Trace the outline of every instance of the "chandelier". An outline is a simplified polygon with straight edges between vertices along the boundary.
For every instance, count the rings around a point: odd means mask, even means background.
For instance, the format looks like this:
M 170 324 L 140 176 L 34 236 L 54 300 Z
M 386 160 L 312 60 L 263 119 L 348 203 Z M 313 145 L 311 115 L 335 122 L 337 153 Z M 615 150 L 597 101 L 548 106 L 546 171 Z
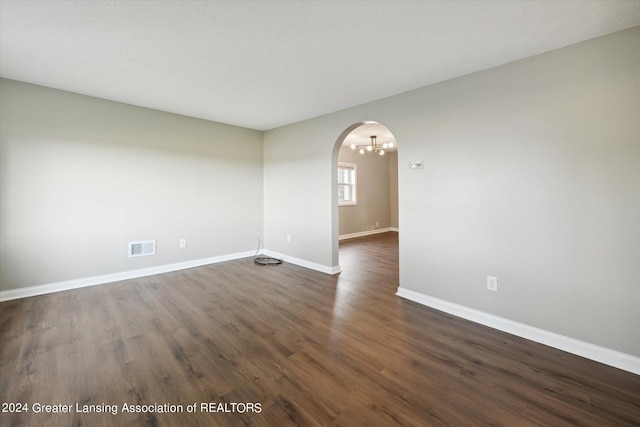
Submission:
M 378 145 L 377 140 L 377 135 L 370 135 L 371 140 L 369 145 L 361 145 L 351 144 L 350 147 L 353 150 L 358 150 L 360 154 L 364 154 L 368 152 L 376 153 L 380 155 L 385 155 L 385 150 L 393 148 L 394 144 L 393 142 L 383 143 L 382 145 Z

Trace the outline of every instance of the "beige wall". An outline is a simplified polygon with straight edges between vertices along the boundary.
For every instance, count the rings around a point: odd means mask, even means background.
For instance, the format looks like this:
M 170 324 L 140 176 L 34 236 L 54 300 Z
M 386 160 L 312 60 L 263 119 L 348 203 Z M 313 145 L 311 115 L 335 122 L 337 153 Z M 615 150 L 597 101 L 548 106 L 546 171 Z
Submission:
M 399 229 L 398 208 L 399 210 L 398 189 L 398 155 L 397 151 L 387 153 L 389 156 L 389 186 L 390 190 L 389 195 L 389 205 L 390 219 L 389 226 L 394 229 Z
M 2 79 L 0 83 L 0 291 L 132 270 L 253 250 L 262 231 L 263 194 L 262 189 L 262 133 L 250 130 L 122 104 Z M 127 241 L 157 239 L 157 256 L 127 258 Z M 188 247 L 180 250 L 178 240 L 187 238 Z
M 395 152 L 389 152 L 382 156 L 372 154 L 362 155 L 348 147 L 344 147 L 340 150 L 339 162 L 357 164 L 357 206 L 339 206 L 339 232 L 341 236 L 350 234 L 366 232 L 370 226 L 379 229 L 392 227 L 392 208 L 396 208 L 394 214 L 396 221 L 394 227 L 397 227 L 397 156 Z M 394 204 L 392 198 L 392 194 L 396 196 Z M 391 173 L 395 169 L 395 178 Z M 394 183 L 396 188 L 391 188 Z
M 640 28 L 636 28 L 439 84 L 273 130 L 265 133 L 265 236 L 270 249 L 327 266 L 337 265 L 337 208 L 333 191 L 337 145 L 344 131 L 368 119 L 385 125 L 393 134 L 399 145 L 400 286 L 409 290 L 624 353 L 640 356 L 640 339 L 636 328 L 640 323 L 640 262 L 640 54 Z M 304 165 L 304 181 L 292 182 L 284 172 L 291 165 Z M 499 292 L 486 290 L 486 275 L 498 276 Z M 300 246 L 287 245 L 283 238 L 294 226 Z M 424 161 L 424 169 L 408 170 L 410 161 Z M 287 199 L 283 191 L 303 196 Z

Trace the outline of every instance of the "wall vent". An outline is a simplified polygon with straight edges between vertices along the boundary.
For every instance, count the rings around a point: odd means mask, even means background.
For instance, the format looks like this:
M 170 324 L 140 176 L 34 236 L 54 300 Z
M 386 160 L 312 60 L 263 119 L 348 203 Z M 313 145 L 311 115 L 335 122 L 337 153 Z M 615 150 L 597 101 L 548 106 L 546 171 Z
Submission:
M 128 257 L 134 257 L 156 255 L 156 240 L 150 240 L 146 241 L 128 242 Z

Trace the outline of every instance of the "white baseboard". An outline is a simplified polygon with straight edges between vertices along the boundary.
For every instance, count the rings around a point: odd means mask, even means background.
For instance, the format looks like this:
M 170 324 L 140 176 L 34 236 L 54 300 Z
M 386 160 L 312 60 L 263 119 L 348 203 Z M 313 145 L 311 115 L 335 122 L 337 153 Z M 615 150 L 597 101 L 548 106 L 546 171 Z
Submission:
M 347 234 L 341 235 L 339 236 L 339 240 L 351 239 L 352 238 L 367 236 L 391 231 L 395 231 L 398 232 L 397 228 L 388 227 L 386 228 L 382 228 L 373 230 L 369 230 L 361 232 Z
M 46 284 L 22 288 L 13 289 L 5 291 L 0 291 L 0 302 L 68 290 L 97 285 L 132 279 L 176 271 L 247 257 L 254 255 L 255 251 L 248 251 L 239 253 L 225 255 L 159 266 L 122 272 L 77 279 Z
M 147 268 L 77 279 L 8 290 L 0 292 L 0 302 L 41 295 L 86 287 L 110 283 L 176 271 L 248 257 L 255 255 L 254 251 L 243 252 L 165 265 Z M 293 257 L 286 256 L 272 251 L 265 250 L 263 254 L 281 259 L 287 262 L 307 268 L 333 275 L 341 272 L 340 266 L 326 266 Z
M 447 313 L 499 330 L 546 345 L 636 374 L 640 375 L 640 358 L 631 355 L 606 348 L 544 330 L 450 302 L 424 294 L 400 287 L 396 295 Z
M 279 259 L 281 259 L 286 262 L 307 268 L 318 271 L 328 274 L 333 275 L 341 272 L 340 266 L 328 266 L 285 255 L 280 253 L 268 250 L 264 250 L 263 253 L 268 256 Z

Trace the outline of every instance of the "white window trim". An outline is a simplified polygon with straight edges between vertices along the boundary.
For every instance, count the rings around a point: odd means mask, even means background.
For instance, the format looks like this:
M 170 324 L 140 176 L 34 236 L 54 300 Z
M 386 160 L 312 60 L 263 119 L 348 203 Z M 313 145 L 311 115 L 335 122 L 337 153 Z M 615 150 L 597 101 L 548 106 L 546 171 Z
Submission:
M 338 206 L 357 206 L 357 164 L 345 163 L 339 162 L 338 167 L 350 168 L 354 170 L 354 181 L 352 185 L 353 187 L 353 201 L 338 201 Z M 342 183 L 338 183 L 339 186 Z

